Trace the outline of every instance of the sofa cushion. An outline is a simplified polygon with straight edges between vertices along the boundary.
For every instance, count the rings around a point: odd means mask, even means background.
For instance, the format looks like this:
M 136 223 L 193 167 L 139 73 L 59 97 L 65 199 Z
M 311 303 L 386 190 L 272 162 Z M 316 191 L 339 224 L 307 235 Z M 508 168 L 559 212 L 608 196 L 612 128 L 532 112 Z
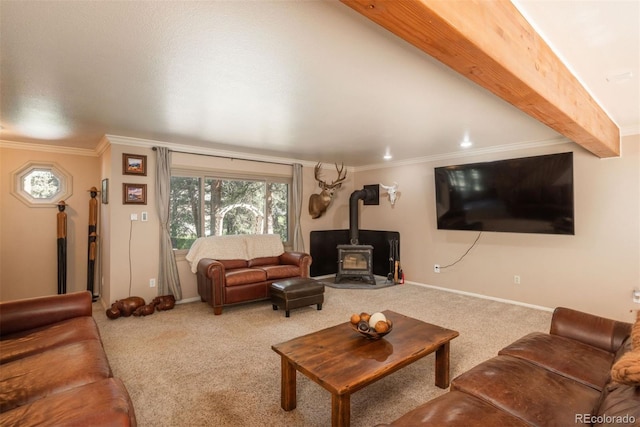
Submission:
M 452 380 L 451 389 L 470 394 L 533 425 L 550 425 L 567 426 L 576 424 L 576 414 L 591 414 L 599 400 L 600 392 L 581 383 L 555 373 L 525 360 L 509 356 L 498 356 L 484 362 Z
M 265 271 L 261 269 L 257 268 L 238 268 L 240 269 L 227 270 L 225 274 L 226 278 L 226 286 L 230 287 L 247 284 L 262 282 L 267 280 L 267 275 Z
M 233 260 L 216 260 L 219 262 L 224 266 L 225 270 L 244 268 L 250 267 L 249 266 L 247 260 L 235 259 Z
M 605 318 L 563 307 L 557 307 L 554 311 L 550 328 L 550 334 L 572 339 L 612 353 L 616 352 L 624 340 L 628 337 L 632 326 L 628 323 Z
M 128 394 L 122 382 L 118 379 L 108 378 L 48 396 L 25 405 L 0 414 L 0 426 L 19 426 L 23 427 L 38 426 L 135 426 L 136 422 L 133 407 Z
M 511 356 L 527 360 L 546 369 L 580 382 L 601 391 L 609 378 L 609 372 L 615 355 L 598 348 L 580 342 L 572 339 L 559 336 L 535 332 L 521 338 L 501 350 L 498 354 Z
M 475 427 L 498 426 L 523 427 L 529 425 L 517 418 L 475 397 L 458 391 L 452 391 L 431 400 L 394 421 L 390 426 L 405 426 L 410 427 L 423 426 L 456 426 Z
M 86 340 L 100 340 L 98 329 L 92 317 L 83 316 L 70 319 L 47 326 L 5 336 L 3 336 L 0 342 L 0 364 L 7 363 L 17 359 L 39 353 L 55 347 L 75 342 Z
M 290 265 L 271 265 L 269 266 L 262 266 L 258 268 L 262 269 L 266 274 L 267 280 L 272 280 L 292 277 L 296 277 L 301 275 L 301 271 L 298 266 Z
M 103 379 L 111 376 L 111 371 L 100 341 L 92 340 L 86 340 L 53 348 L 44 353 L 40 353 L 18 359 L 0 366 L 0 413 L 23 405 L 28 404 L 52 394 L 64 391 Z
M 280 264 L 280 260 L 278 256 L 271 256 L 269 257 L 261 257 L 252 259 L 248 261 L 248 267 L 255 267 L 269 265 L 276 265 Z
M 603 392 L 603 398 L 596 413 L 597 417 L 593 422 L 595 427 L 630 425 L 638 425 L 634 423 L 640 422 L 640 386 L 634 386 L 612 383 L 607 386 Z

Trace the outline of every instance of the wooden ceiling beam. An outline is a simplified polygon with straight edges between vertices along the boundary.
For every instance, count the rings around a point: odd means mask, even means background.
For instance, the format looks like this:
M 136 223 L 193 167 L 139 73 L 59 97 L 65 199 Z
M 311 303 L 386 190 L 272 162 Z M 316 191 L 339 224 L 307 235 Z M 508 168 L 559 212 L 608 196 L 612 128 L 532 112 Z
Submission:
M 618 127 L 526 20 L 510 1 L 469 0 L 465 1 L 439 0 L 340 0 L 346 5 L 490 91 L 516 107 L 602 158 L 620 156 L 620 132 Z

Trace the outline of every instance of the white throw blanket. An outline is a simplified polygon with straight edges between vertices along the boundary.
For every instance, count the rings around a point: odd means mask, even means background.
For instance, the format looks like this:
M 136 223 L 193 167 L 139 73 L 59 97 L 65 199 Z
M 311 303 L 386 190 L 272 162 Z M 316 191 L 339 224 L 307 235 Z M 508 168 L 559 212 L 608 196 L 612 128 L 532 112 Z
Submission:
M 190 263 L 192 273 L 197 273 L 197 266 L 200 260 L 204 258 L 210 258 L 220 260 L 226 260 L 239 259 L 248 260 L 262 257 L 279 256 L 285 251 L 279 235 L 268 234 L 266 235 L 237 235 L 204 237 L 196 239 L 185 258 Z

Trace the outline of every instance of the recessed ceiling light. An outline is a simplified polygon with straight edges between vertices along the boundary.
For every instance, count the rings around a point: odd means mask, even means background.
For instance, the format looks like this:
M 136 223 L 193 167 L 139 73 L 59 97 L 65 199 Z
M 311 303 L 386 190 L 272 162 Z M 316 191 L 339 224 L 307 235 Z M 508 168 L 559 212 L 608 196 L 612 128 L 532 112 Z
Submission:
M 384 160 L 390 160 L 392 159 L 392 155 L 388 153 L 387 153 L 383 156 Z
M 472 146 L 474 144 L 470 141 L 466 140 L 461 143 L 460 142 L 460 147 L 464 148 L 468 148 Z

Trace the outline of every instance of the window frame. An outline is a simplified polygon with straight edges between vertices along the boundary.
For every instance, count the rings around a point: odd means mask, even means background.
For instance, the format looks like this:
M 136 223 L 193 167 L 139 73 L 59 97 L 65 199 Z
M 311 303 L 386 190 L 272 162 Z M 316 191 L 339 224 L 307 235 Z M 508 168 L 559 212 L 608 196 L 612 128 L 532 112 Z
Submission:
M 293 198 L 293 176 L 289 176 L 266 174 L 259 174 L 236 172 L 229 172 L 211 169 L 192 169 L 182 167 L 178 168 L 171 168 L 171 177 L 198 178 L 200 183 L 199 202 L 201 230 L 205 230 L 205 216 L 203 213 L 203 208 L 205 201 L 205 193 L 204 188 L 206 179 L 235 180 L 265 182 L 265 204 L 269 191 L 269 183 L 283 183 L 288 185 L 287 204 L 288 208 L 287 213 L 287 230 L 288 240 L 283 242 L 283 246 L 287 247 L 291 245 L 294 228 L 294 220 L 292 208 Z M 177 256 L 188 254 L 188 249 L 178 249 L 172 248 L 174 252 Z M 196 236 L 198 238 L 205 236 Z
M 55 162 L 37 162 L 33 161 L 25 164 L 13 172 L 12 177 L 12 181 L 11 193 L 29 207 L 55 207 L 59 201 L 65 200 L 71 196 L 73 191 L 73 180 L 72 175 Z M 24 178 L 35 171 L 46 171 L 55 176 L 59 183 L 59 190 L 53 196 L 46 198 L 38 198 L 34 197 L 24 189 Z

